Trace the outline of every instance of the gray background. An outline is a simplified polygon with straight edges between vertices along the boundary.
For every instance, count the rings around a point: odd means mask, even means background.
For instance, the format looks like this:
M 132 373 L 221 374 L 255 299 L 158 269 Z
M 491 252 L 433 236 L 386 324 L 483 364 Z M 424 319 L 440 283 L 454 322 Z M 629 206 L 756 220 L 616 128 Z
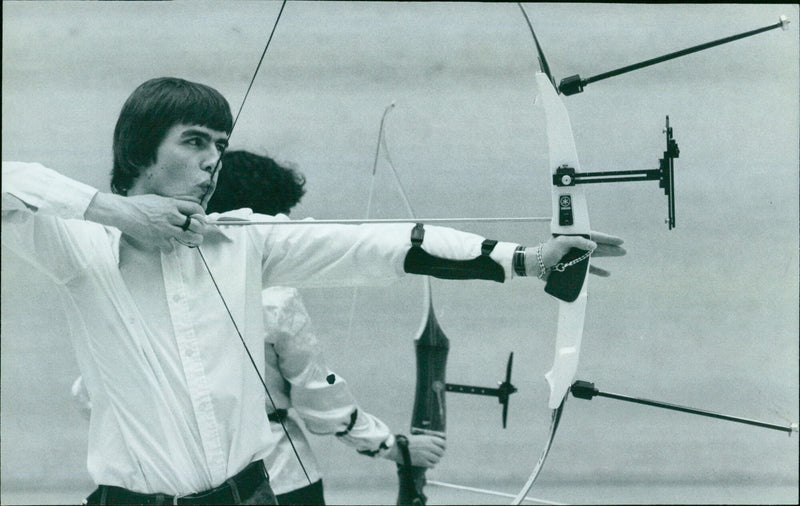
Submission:
M 592 278 L 579 378 L 595 382 L 602 389 L 786 424 L 798 420 L 798 9 L 796 5 L 701 5 L 535 4 L 527 7 L 557 79 L 577 73 L 585 77 L 675 50 L 777 22 L 780 13 L 793 20 L 788 32 L 771 32 L 587 87 L 583 94 L 565 98 L 584 170 L 655 168 L 664 148 L 663 119 L 668 114 L 682 153 L 676 163 L 677 229 L 669 232 L 663 223 L 667 202 L 655 182 L 592 186 L 587 189 L 593 228 L 625 237 L 628 257 L 596 262 L 614 272 L 610 279 Z M 259 150 L 294 165 L 308 177 L 308 193 L 293 217 L 364 218 L 380 116 L 390 102 L 398 104 L 387 123 L 387 144 L 419 217 L 550 215 L 542 110 L 534 105 L 535 50 L 523 18 L 515 4 L 290 3 L 231 140 L 233 147 Z M 133 88 L 148 78 L 171 74 L 213 85 L 237 110 L 280 5 L 276 2 L 74 3 L 3 2 L 2 159 L 40 162 L 106 191 L 111 163 L 111 137 L 118 110 Z M 781 433 L 600 399 L 589 402 L 571 399 L 534 495 L 564 502 L 798 502 L 798 439 Z M 548 434 L 545 373 L 551 365 L 557 306 L 534 280 L 507 284 L 434 282 L 436 313 L 451 342 L 448 381 L 492 386 L 501 378 L 508 351 L 515 350 L 514 394 L 507 430 L 500 429 L 500 405 L 488 398 L 448 396 L 448 455 L 429 478 L 516 493 L 530 471 Z M 46 280 L 4 249 L 2 260 L 2 399 L 0 443 L 2 503 L 77 502 L 93 488 L 85 469 L 86 423 L 74 407 L 68 390 L 78 371 L 66 336 L 63 313 Z M 351 326 L 352 289 L 304 291 L 331 366 L 350 382 L 363 407 L 383 418 L 397 433 L 408 429 L 415 377 L 412 340 L 421 314 L 421 280 L 411 278 L 388 288 L 360 290 Z M 329 503 L 393 503 L 395 486 L 394 465 L 361 457 L 331 438 L 312 438 L 325 476 Z M 549 233 L 544 223 L 461 226 L 489 237 L 535 245 Z M 372 217 L 406 216 L 384 160 L 379 166 Z M 431 503 L 508 501 L 429 487 Z

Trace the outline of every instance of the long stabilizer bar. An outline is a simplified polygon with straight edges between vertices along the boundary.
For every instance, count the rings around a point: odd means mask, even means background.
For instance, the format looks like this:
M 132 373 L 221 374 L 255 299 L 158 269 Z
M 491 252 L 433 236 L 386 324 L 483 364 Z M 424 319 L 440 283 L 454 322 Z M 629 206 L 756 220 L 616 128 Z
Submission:
M 737 40 L 759 34 L 763 32 L 779 28 L 786 30 L 788 29 L 789 19 L 785 16 L 780 16 L 778 23 L 727 37 L 695 46 L 613 70 L 583 79 L 578 74 L 562 79 L 558 87 L 559 91 L 565 95 L 572 95 L 582 92 L 584 88 L 588 84 L 616 76 L 683 56 Z
M 761 421 L 727 415 L 698 409 L 645 399 L 638 398 L 612 393 L 599 391 L 595 387 L 593 383 L 585 381 L 576 381 L 571 388 L 573 396 L 583 399 L 590 400 L 595 396 L 603 397 L 640 404 L 692 414 L 709 417 L 771 429 L 786 432 L 791 436 L 791 434 L 798 431 L 798 424 L 796 423 L 786 426 L 769 423 Z

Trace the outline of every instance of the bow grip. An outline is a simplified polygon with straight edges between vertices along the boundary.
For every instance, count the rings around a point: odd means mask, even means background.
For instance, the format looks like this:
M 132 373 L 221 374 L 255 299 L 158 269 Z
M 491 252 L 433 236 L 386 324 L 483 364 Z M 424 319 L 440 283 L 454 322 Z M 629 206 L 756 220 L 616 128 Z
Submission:
M 574 302 L 580 294 L 585 281 L 589 264 L 589 256 L 587 258 L 561 271 L 554 270 L 550 272 L 545 288 L 545 292 L 565 302 Z M 584 255 L 588 251 L 577 248 L 571 248 L 565 256 L 560 261 L 560 263 L 568 263 Z

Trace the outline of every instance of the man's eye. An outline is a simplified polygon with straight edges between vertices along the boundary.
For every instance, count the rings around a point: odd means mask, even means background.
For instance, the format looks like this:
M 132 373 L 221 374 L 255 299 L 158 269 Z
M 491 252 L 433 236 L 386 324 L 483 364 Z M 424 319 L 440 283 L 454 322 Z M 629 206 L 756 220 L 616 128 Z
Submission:
M 185 142 L 190 145 L 197 147 L 201 146 L 203 141 L 199 138 L 190 138 Z

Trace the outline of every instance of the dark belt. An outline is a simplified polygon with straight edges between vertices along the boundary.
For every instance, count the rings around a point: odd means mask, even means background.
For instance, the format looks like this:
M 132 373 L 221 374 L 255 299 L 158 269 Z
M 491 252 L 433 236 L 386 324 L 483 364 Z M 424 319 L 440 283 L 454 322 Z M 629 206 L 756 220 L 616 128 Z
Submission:
M 277 410 L 268 414 L 268 419 L 272 422 L 281 422 L 285 421 L 286 417 L 287 417 L 288 413 L 287 409 L 277 409 Z
M 203 492 L 177 497 L 164 494 L 144 494 L 131 491 L 120 487 L 101 485 L 88 499 L 88 504 L 131 504 L 154 505 L 181 504 L 236 504 L 250 497 L 269 478 L 262 460 L 250 464 L 243 470 L 218 487 Z

